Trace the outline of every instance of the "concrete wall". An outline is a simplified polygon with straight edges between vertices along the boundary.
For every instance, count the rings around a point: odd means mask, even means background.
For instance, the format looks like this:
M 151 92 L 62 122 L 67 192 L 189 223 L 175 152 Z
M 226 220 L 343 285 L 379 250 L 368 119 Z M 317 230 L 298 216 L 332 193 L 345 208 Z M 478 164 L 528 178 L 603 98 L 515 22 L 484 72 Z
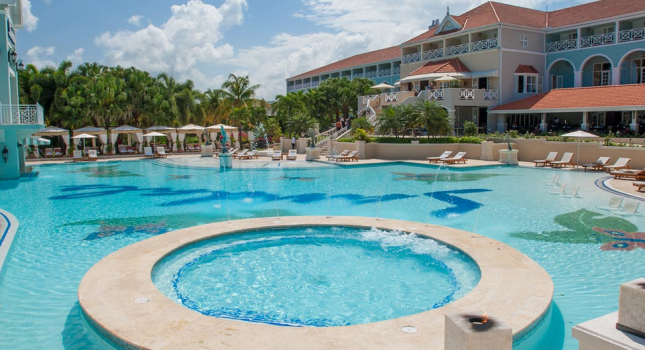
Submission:
M 545 70 L 545 57 L 542 55 L 527 53 L 523 53 L 503 51 L 502 54 L 502 60 L 500 76 L 501 80 L 500 104 L 508 103 L 520 99 L 526 98 L 535 95 L 533 94 L 520 94 L 516 93 L 517 89 L 516 83 L 515 72 L 520 64 L 527 65 L 531 65 L 539 71 L 541 77 L 545 77 L 544 68 Z
M 514 28 L 503 27 L 502 30 L 501 41 L 503 49 L 504 48 L 543 53 L 545 45 L 544 42 L 545 38 L 544 33 Z M 522 47 L 522 42 L 520 41 L 520 37 L 524 33 L 528 39 L 528 47 Z
M 367 159 L 398 160 L 424 160 L 428 157 L 440 156 L 444 151 L 452 151 L 454 155 L 459 152 L 467 152 L 466 159 L 480 159 L 482 155 L 482 145 L 472 144 L 420 144 L 416 145 L 410 144 L 389 144 L 367 143 L 365 149 Z M 354 151 L 356 147 L 354 143 L 338 142 L 334 142 L 334 149 L 339 151 L 346 150 Z M 493 154 L 494 160 L 499 160 L 499 150 L 508 147 L 504 144 L 495 144 L 493 147 Z

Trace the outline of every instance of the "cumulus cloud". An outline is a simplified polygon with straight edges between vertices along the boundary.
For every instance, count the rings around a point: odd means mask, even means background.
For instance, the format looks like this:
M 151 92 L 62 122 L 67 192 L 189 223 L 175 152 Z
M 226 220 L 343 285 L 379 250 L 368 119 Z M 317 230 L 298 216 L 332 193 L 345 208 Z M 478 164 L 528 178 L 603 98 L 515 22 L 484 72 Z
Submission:
M 78 65 L 84 62 L 83 61 L 84 48 L 78 48 L 71 54 L 67 56 L 67 60 L 71 61 L 74 65 Z
M 46 67 L 56 67 L 55 56 L 55 47 L 46 47 L 34 46 L 26 52 L 26 57 L 25 61 L 29 63 L 34 65 L 40 69 Z
M 31 9 L 31 4 L 30 0 L 22 0 L 23 21 L 23 25 L 25 29 L 29 32 L 33 32 L 37 28 L 38 18 L 32 14 Z
M 140 26 L 142 25 L 141 20 L 146 17 L 142 15 L 132 15 L 128 20 L 129 23 L 134 25 L 136 26 Z
M 219 7 L 206 4 L 199 0 L 190 0 L 186 4 L 171 6 L 172 15 L 165 23 L 158 27 L 151 24 L 137 31 L 119 31 L 114 33 L 106 32 L 95 39 L 95 44 L 104 49 L 105 63 L 112 65 L 132 66 L 153 72 L 176 72 L 180 78 L 201 78 L 195 68 L 197 64 L 212 63 L 232 56 L 234 51 L 232 46 L 222 42 L 224 30 L 232 26 L 242 24 L 247 6 L 246 0 L 227 0 Z

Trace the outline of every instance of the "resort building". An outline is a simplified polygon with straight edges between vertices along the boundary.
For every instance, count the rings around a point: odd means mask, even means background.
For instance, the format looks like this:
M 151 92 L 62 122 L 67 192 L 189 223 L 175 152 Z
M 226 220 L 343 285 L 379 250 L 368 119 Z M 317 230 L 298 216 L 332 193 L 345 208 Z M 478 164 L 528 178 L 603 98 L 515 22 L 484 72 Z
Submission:
M 25 145 L 32 142 L 29 136 L 44 127 L 44 115 L 41 105 L 21 105 L 19 101 L 19 92 L 18 71 L 23 65 L 17 54 L 15 29 L 22 27 L 22 5 L 21 0 L 0 0 L 0 19 L 5 25 L 1 26 L 0 33 L 0 152 L 2 156 L 0 163 L 0 180 L 20 178 L 21 173 L 26 173 L 25 160 Z
M 315 88 L 320 82 L 332 77 L 367 77 L 378 83 L 385 82 L 397 87 L 397 91 L 359 98 L 360 108 L 374 116 L 381 108 L 402 103 L 409 104 L 421 100 L 438 101 L 446 108 L 454 121 L 455 132 L 459 132 L 465 121 L 474 121 L 482 131 L 544 131 L 574 128 L 628 132 L 637 132 L 644 127 L 645 99 L 637 95 L 641 88 L 622 86 L 645 83 L 645 0 L 600 0 L 578 6 L 547 12 L 494 2 L 488 2 L 460 15 L 452 15 L 449 10 L 443 20 L 434 20 L 427 31 L 395 47 L 355 56 L 288 79 L 287 92 Z M 581 98 L 592 98 L 595 103 L 579 103 Z

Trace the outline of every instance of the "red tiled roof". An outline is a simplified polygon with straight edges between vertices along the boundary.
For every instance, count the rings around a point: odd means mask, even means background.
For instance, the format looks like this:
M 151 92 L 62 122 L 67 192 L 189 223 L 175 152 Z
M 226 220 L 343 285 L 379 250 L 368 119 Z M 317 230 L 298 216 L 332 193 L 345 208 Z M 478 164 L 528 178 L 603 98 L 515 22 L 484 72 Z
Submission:
M 434 62 L 430 62 L 414 71 L 409 74 L 409 76 L 413 76 L 426 74 L 437 73 L 452 73 L 471 72 L 471 70 L 466 66 L 457 58 L 456 58 Z
M 645 106 L 645 84 L 637 85 L 620 85 L 596 87 L 561 89 L 557 89 L 513 102 L 495 107 L 491 111 L 543 111 L 565 109 L 579 109 L 602 108 L 633 106 Z
M 518 74 L 539 74 L 539 72 L 536 68 L 531 65 L 524 65 L 520 64 L 516 70 L 515 73 Z
M 347 68 L 379 62 L 393 59 L 401 57 L 401 50 L 399 46 L 392 47 L 374 51 L 353 56 L 307 72 L 288 79 L 289 80 L 297 79 L 317 75 L 328 72 L 331 72 Z
M 641 0 L 600 0 L 593 2 L 549 12 L 548 17 L 548 27 L 553 28 L 561 27 L 596 20 L 642 11 L 645 11 L 645 1 Z

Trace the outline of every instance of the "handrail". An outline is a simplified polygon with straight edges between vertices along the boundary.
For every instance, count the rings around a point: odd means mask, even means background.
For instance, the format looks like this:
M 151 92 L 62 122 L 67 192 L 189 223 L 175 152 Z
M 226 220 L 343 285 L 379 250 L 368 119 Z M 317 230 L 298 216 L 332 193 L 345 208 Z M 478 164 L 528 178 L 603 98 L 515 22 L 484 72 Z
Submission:
M 37 103 L 36 105 L 4 105 L 0 104 L 0 125 L 33 125 L 44 124 L 44 111 L 41 105 Z
M 553 52 L 564 51 L 574 49 L 576 49 L 578 45 L 578 40 L 576 39 L 568 39 L 566 40 L 551 42 L 547 43 L 547 52 Z

